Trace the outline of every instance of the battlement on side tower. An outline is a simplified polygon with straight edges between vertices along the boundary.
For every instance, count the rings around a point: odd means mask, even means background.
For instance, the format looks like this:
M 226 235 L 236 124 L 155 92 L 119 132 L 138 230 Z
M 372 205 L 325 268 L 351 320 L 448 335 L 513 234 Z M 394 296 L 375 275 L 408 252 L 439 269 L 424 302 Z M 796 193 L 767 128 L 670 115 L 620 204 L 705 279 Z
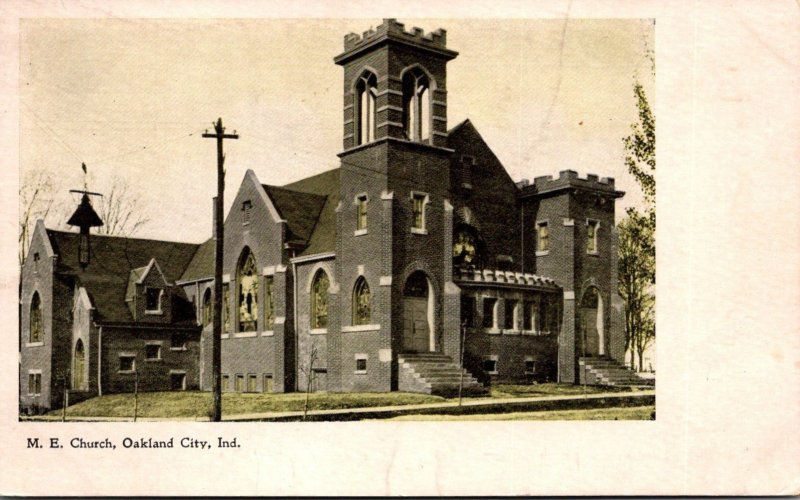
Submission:
M 344 50 L 347 52 L 358 48 L 384 36 L 391 37 L 421 45 L 434 47 L 442 49 L 446 49 L 446 31 L 443 29 L 438 29 L 429 33 L 425 33 L 423 29 L 417 27 L 413 27 L 410 32 L 405 30 L 405 25 L 392 18 L 386 18 L 377 28 L 368 30 L 364 32 L 360 35 L 356 33 L 350 33 L 344 36 Z

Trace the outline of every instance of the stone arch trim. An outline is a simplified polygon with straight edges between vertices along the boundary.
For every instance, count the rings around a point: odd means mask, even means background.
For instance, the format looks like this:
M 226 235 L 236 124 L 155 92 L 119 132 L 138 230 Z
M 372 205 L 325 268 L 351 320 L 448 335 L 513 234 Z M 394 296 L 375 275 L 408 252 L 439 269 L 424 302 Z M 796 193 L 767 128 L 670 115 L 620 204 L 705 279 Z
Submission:
M 399 286 L 404 287 L 409 277 L 415 272 L 419 271 L 423 272 L 426 276 L 433 289 L 435 296 L 440 296 L 442 292 L 438 284 L 432 278 L 435 274 L 430 267 L 421 261 L 413 261 L 404 268 L 402 282 Z
M 336 284 L 335 277 L 333 271 L 333 265 L 322 262 L 318 262 L 311 267 L 304 287 L 306 293 L 311 293 L 314 281 L 319 271 L 324 271 L 328 277 L 331 290 Z
M 407 66 L 402 69 L 399 75 L 399 79 L 401 83 L 406 73 L 414 69 L 420 69 L 427 77 L 429 81 L 429 88 L 432 92 L 438 90 L 438 85 L 437 81 L 429 70 L 419 62 L 415 62 Z
M 349 87 L 349 91 L 353 96 L 355 93 L 355 88 L 362 76 L 366 73 L 371 73 L 375 76 L 377 81 L 380 82 L 381 81 L 381 77 L 379 72 L 371 66 L 365 64 L 361 69 L 351 81 Z

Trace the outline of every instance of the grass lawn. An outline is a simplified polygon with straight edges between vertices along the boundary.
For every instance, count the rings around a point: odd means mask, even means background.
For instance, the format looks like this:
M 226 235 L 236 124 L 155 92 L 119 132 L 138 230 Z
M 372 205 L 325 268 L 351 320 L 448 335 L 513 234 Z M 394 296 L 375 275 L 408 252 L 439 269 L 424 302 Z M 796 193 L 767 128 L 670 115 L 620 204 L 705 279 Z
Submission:
M 491 397 L 498 398 L 530 397 L 545 396 L 559 396 L 584 395 L 584 390 L 589 394 L 593 394 L 607 392 L 630 392 L 632 388 L 628 387 L 598 386 L 585 386 L 568 384 L 546 383 L 541 384 L 525 385 L 495 385 L 491 387 Z
M 495 414 L 443 415 L 406 415 L 393 418 L 389 420 L 417 421 L 497 421 L 502 420 L 506 421 L 521 420 L 650 420 L 655 406 L 642 406 L 640 407 L 610 408 L 574 410 L 527 412 L 519 412 Z
M 210 416 L 211 394 L 207 392 L 162 392 L 140 393 L 137 416 L 145 418 L 201 418 Z M 389 393 L 321 393 L 311 394 L 309 400 L 309 410 L 319 410 L 408 405 L 454 401 L 440 397 L 414 393 L 393 392 Z M 257 413 L 303 411 L 306 393 L 267 394 L 259 393 L 224 393 L 223 398 L 223 415 L 237 415 Z M 68 407 L 67 416 L 94 417 L 132 417 L 134 408 L 133 393 L 107 395 L 90 399 Z M 584 387 L 564 384 L 547 383 L 534 385 L 497 385 L 492 387 L 490 397 L 498 399 L 509 398 L 583 395 Z M 630 392 L 630 388 L 601 387 L 587 386 L 586 393 L 593 394 L 603 392 Z M 60 416 L 62 410 L 53 410 L 49 415 Z M 490 419 L 500 419 L 500 415 L 493 415 Z
M 209 416 L 211 405 L 211 394 L 207 392 L 152 392 L 139 394 L 138 409 L 137 413 L 139 417 L 193 418 Z M 444 402 L 444 398 L 422 394 L 393 392 L 389 393 L 323 393 L 311 394 L 309 400 L 309 409 L 336 409 L 416 404 Z M 231 415 L 252 413 L 302 411 L 306 395 L 302 393 L 272 394 L 255 393 L 251 394 L 225 393 L 223 397 L 223 415 Z M 67 416 L 106 417 L 132 417 L 134 409 L 134 394 L 113 394 L 93 398 L 69 407 L 67 411 Z M 60 409 L 48 413 L 57 416 L 61 415 Z

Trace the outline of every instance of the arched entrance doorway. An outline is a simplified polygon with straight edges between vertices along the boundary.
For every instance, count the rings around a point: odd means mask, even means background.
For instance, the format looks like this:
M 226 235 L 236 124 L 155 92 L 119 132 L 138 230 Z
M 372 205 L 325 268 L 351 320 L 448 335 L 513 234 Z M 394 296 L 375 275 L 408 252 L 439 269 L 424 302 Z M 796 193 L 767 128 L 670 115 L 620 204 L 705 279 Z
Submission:
M 434 299 L 431 284 L 423 271 L 416 271 L 410 275 L 405 284 L 403 302 L 403 329 L 402 348 L 404 352 L 431 352 L 436 350 L 433 323 L 433 303 Z
M 77 343 L 76 343 L 73 357 L 72 376 L 72 389 L 80 390 L 85 388 L 85 384 L 86 380 L 85 375 L 85 351 L 82 339 L 78 339 Z
M 603 301 L 598 289 L 593 286 L 587 289 L 584 294 L 581 303 L 581 321 L 584 345 L 585 349 L 583 354 L 589 356 L 601 356 L 605 354 L 604 321 Z

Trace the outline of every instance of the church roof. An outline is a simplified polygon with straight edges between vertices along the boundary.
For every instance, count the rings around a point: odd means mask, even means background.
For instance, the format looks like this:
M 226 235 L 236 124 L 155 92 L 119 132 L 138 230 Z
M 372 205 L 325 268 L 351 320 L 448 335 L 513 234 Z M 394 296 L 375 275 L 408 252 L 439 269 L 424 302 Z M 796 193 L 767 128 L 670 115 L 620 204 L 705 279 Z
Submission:
M 132 272 L 137 275 L 147 267 L 152 258 L 156 260 L 165 278 L 171 284 L 180 278 L 200 245 L 157 240 L 95 235 L 91 235 L 91 262 L 83 271 L 78 261 L 78 233 L 67 232 L 47 229 L 47 234 L 58 259 L 56 273 L 61 279 L 70 278 L 75 279 L 79 285 L 85 288 L 96 310 L 96 320 L 106 322 L 133 322 L 134 319 L 125 301 L 130 277 Z M 176 287 L 175 292 L 176 303 L 173 309 L 173 325 L 184 322 L 194 324 L 194 316 L 185 298 Z
M 336 216 L 335 209 L 339 201 L 339 189 L 340 169 L 336 168 L 322 173 L 284 186 L 284 190 L 290 190 L 294 192 L 310 193 L 325 201 L 321 206 L 312 231 L 308 239 L 308 246 L 297 255 L 310 255 L 335 251 L 336 237 Z M 290 214 L 283 214 L 284 218 L 294 216 Z M 290 224 L 292 220 L 288 219 Z
M 306 246 L 317 224 L 320 213 L 326 202 L 327 196 L 303 191 L 268 185 L 262 185 L 282 218 L 287 221 L 288 231 L 286 238 L 287 243 Z
M 213 278 L 214 274 L 215 248 L 215 238 L 210 238 L 198 246 L 195 253 L 179 280 L 180 281 L 193 281 Z

